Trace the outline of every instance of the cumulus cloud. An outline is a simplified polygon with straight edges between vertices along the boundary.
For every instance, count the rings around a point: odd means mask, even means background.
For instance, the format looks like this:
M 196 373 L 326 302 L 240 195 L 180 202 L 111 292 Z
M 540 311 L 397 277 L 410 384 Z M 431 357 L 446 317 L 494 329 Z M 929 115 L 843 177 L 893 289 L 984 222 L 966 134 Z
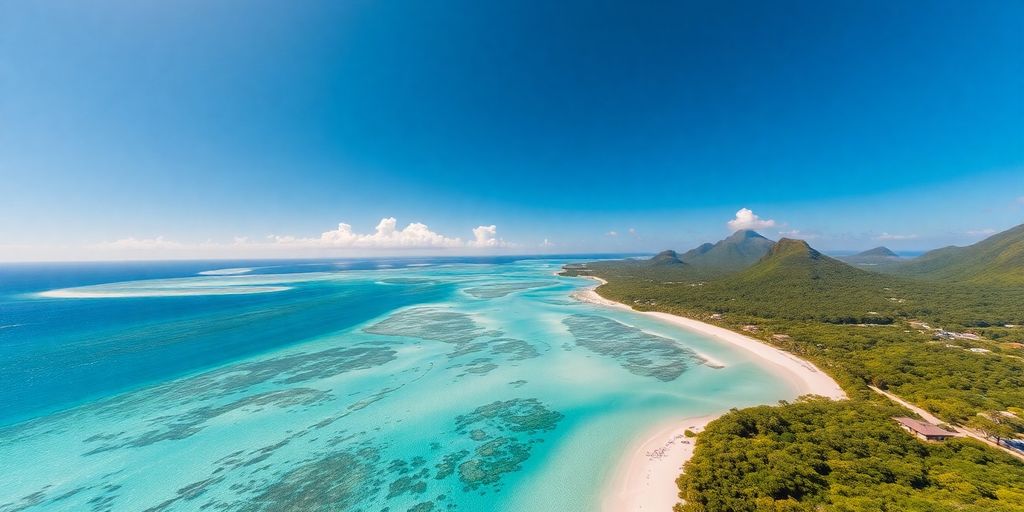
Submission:
M 547 238 L 546 238 L 541 242 L 540 247 L 545 248 L 551 247 L 556 245 L 552 242 Z
M 322 233 L 319 240 L 322 245 L 330 247 L 373 248 L 433 248 L 458 247 L 462 245 L 462 241 L 458 238 L 450 238 L 432 231 L 423 223 L 414 222 L 401 229 L 397 229 L 397 221 L 394 217 L 382 218 L 372 234 L 361 234 L 354 232 L 351 225 L 344 223 L 340 223 L 337 229 Z
M 508 247 L 505 241 L 497 237 L 497 229 L 495 225 L 484 226 L 482 225 L 472 229 L 474 239 L 467 244 L 470 247 L 486 248 L 501 247 Z
M 762 219 L 751 210 L 746 208 L 742 208 L 735 213 L 735 218 L 727 222 L 728 227 L 733 231 L 748 229 L 764 229 L 776 226 L 776 221 L 769 219 Z
M 875 238 L 878 240 L 906 240 L 915 239 L 919 236 L 915 234 L 892 234 L 885 232 Z
M 616 231 L 612 230 L 607 232 L 606 235 L 607 236 L 615 237 L 619 235 L 618 234 Z
M 453 237 L 433 231 L 425 223 L 413 222 L 401 227 L 394 217 L 384 217 L 371 232 L 360 233 L 347 223 L 339 223 L 336 229 L 322 232 L 319 236 L 268 235 L 264 238 L 253 239 L 243 236 L 237 236 L 223 241 L 179 242 L 160 236 L 153 238 L 123 238 L 115 241 L 75 247 L 47 247 L 32 251 L 16 248 L 22 259 L 62 259 L 76 249 L 81 250 L 75 259 L 150 258 L 297 257 L 329 254 L 333 252 L 350 251 L 355 254 L 385 254 L 396 250 L 428 251 L 445 250 L 471 252 L 512 248 L 517 246 L 500 238 L 496 225 L 481 225 L 471 230 L 472 238 Z M 1 250 L 11 246 L 0 246 Z
M 357 233 L 350 224 L 340 223 L 336 229 L 324 232 L 317 238 L 307 238 L 273 235 L 269 237 L 273 243 L 283 245 L 334 248 L 385 249 L 425 249 L 448 248 L 499 248 L 509 246 L 506 242 L 497 236 L 497 229 L 495 225 L 475 227 L 472 231 L 474 239 L 465 241 L 458 237 L 449 237 L 431 230 L 426 224 L 413 222 L 400 229 L 394 216 L 381 219 L 373 233 Z

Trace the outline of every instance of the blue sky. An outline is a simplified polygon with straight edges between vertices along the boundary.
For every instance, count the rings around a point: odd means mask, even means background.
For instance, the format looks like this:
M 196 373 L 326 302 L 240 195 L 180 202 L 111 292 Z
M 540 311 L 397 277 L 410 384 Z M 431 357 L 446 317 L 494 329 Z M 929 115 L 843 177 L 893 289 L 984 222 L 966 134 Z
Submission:
M 403 250 L 538 252 L 639 251 L 689 247 L 725 236 L 737 211 L 750 208 L 767 236 L 804 236 L 826 251 L 883 245 L 906 250 L 967 243 L 1024 221 L 1024 4 L 1017 2 L 811 2 L 500 2 L 454 1 L 419 2 L 97 1 L 0 2 L 0 260 L 122 257 L 357 254 Z M 394 217 L 396 229 L 374 236 L 375 225 Z

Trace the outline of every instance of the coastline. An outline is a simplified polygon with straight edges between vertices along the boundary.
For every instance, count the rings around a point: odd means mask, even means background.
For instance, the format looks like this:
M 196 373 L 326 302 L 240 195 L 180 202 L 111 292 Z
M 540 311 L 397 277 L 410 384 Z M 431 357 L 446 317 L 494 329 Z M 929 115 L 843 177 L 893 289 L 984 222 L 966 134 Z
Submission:
M 671 512 L 673 506 L 680 501 L 675 480 L 682 472 L 682 467 L 693 455 L 695 448 L 695 439 L 684 436 L 688 429 L 698 434 L 712 421 L 721 415 L 717 414 L 704 416 L 669 420 L 646 432 L 631 444 L 615 471 L 601 498 L 600 509 L 606 512 Z
M 674 325 L 721 341 L 748 351 L 763 361 L 782 378 L 786 379 L 801 395 L 813 394 L 835 399 L 846 399 L 845 393 L 835 381 L 812 363 L 757 339 L 717 326 L 689 318 L 662 312 L 638 311 L 625 304 L 606 299 L 597 294 L 594 287 L 574 293 L 573 297 L 584 302 L 622 309 L 649 316 Z M 606 284 L 605 280 L 590 276 L 585 276 L 602 284 Z
M 714 415 L 674 419 L 658 425 L 643 433 L 627 450 L 601 500 L 601 509 L 608 512 L 670 511 L 679 500 L 675 480 L 682 471 L 682 466 L 692 457 L 695 446 L 694 440 L 683 435 L 687 429 L 699 432 L 709 423 L 726 412 Z M 715 339 L 745 350 L 759 358 L 774 373 L 789 383 L 800 395 L 813 394 L 835 399 L 845 399 L 846 395 L 834 380 L 811 363 L 761 341 L 714 325 L 667 313 L 637 311 L 625 304 L 606 299 L 597 294 L 596 287 L 608 281 L 592 276 L 580 276 L 596 280 L 599 284 L 571 295 L 578 300 L 594 304 L 633 311 Z

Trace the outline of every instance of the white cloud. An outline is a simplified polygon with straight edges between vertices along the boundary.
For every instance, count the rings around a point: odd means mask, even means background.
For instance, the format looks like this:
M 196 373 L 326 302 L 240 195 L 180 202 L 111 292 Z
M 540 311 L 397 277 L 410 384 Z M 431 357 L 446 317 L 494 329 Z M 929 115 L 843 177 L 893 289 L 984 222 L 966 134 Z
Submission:
M 885 232 L 875 238 L 878 240 L 906 240 L 915 239 L 919 237 L 915 234 L 892 234 Z
M 776 226 L 776 221 L 769 219 L 762 219 L 751 210 L 746 208 L 741 208 L 735 215 L 734 219 L 730 220 L 727 224 L 731 231 L 736 231 L 746 229 L 764 229 Z
M 996 233 L 996 230 L 991 228 L 983 228 L 985 229 L 969 230 L 965 233 L 970 236 L 985 236 L 990 235 Z
M 457 247 L 462 245 L 462 241 L 458 238 L 450 238 L 431 231 L 425 224 L 416 222 L 411 223 L 401 230 L 397 229 L 397 221 L 394 217 L 382 218 L 375 228 L 375 232 L 371 234 L 359 234 L 354 232 L 350 224 L 340 223 L 336 230 L 328 231 L 321 234 L 320 240 L 323 245 L 334 247 L 378 248 L 422 248 Z
M 556 245 L 552 242 L 547 238 L 546 238 L 541 242 L 540 247 L 545 248 L 551 247 Z
M 472 247 L 489 248 L 492 247 L 508 247 L 505 241 L 497 237 L 497 230 L 495 225 L 489 226 L 479 226 L 473 229 L 474 240 L 470 241 L 467 246 Z
M 618 234 L 616 231 L 612 230 L 607 232 L 606 235 L 607 236 L 615 237 L 619 235 Z
M 105 259 L 135 259 L 226 258 L 245 257 L 262 258 L 324 256 L 343 252 L 352 254 L 371 255 L 389 254 L 396 250 L 425 251 L 431 252 L 439 250 L 470 252 L 510 249 L 518 246 L 499 237 L 496 225 L 483 225 L 472 229 L 472 239 L 447 236 L 432 230 L 424 223 L 413 222 L 400 229 L 395 217 L 382 218 L 371 233 L 358 233 L 350 224 L 340 223 L 337 228 L 322 233 L 318 236 L 269 235 L 254 239 L 243 236 L 236 236 L 223 241 L 181 242 L 170 240 L 162 236 L 151 238 L 128 237 L 111 242 L 76 246 L 22 246 L 0 245 L 0 260 L 18 261 L 47 259 L 51 260 L 70 259 L 90 260 Z
M 631 236 L 635 237 L 637 236 L 637 232 L 635 228 L 629 228 L 628 230 L 628 234 Z
M 363 234 L 355 232 L 350 224 L 340 222 L 337 229 L 322 232 L 319 238 L 302 238 L 291 236 L 272 235 L 268 237 L 273 243 L 282 245 L 333 248 L 382 249 L 421 249 L 475 247 L 505 247 L 504 242 L 496 237 L 496 226 L 481 226 L 473 230 L 474 240 L 467 243 L 457 237 L 449 237 L 433 231 L 425 224 L 417 222 L 411 223 L 399 230 L 397 221 L 393 216 L 381 219 L 373 233 Z
M 141 250 L 162 249 L 180 248 L 182 244 L 165 239 L 162 235 L 154 238 L 140 239 L 132 237 L 125 238 L 103 244 L 99 244 L 99 247 L 114 249 Z

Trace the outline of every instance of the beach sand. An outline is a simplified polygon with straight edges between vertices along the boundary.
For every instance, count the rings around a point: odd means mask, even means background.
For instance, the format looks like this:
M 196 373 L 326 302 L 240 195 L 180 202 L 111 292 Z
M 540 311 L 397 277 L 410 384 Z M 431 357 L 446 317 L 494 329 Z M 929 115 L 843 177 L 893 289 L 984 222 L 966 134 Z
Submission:
M 670 511 L 679 500 L 675 480 L 681 472 L 682 465 L 692 456 L 694 448 L 693 439 L 684 437 L 684 432 L 688 429 L 698 432 L 721 414 L 694 418 L 679 418 L 654 427 L 639 438 L 627 451 L 612 478 L 602 499 L 601 508 L 607 512 Z M 789 383 L 799 395 L 812 394 L 835 399 L 845 399 L 846 395 L 834 380 L 811 363 L 753 338 L 713 325 L 680 316 L 658 312 L 638 312 L 744 349 L 761 359 L 767 368 Z M 629 306 L 603 298 L 594 291 L 596 287 L 574 293 L 577 300 L 610 307 L 633 310 Z M 606 281 L 599 278 L 590 277 L 603 285 Z
M 686 429 L 698 433 L 719 415 L 710 415 L 701 417 L 673 420 L 660 425 L 635 442 L 628 449 L 621 463 L 616 467 L 616 471 L 602 498 L 601 510 L 608 512 L 621 512 L 650 511 L 671 512 L 673 505 L 680 501 L 675 480 L 682 471 L 682 465 L 693 455 L 695 439 L 684 436 Z

